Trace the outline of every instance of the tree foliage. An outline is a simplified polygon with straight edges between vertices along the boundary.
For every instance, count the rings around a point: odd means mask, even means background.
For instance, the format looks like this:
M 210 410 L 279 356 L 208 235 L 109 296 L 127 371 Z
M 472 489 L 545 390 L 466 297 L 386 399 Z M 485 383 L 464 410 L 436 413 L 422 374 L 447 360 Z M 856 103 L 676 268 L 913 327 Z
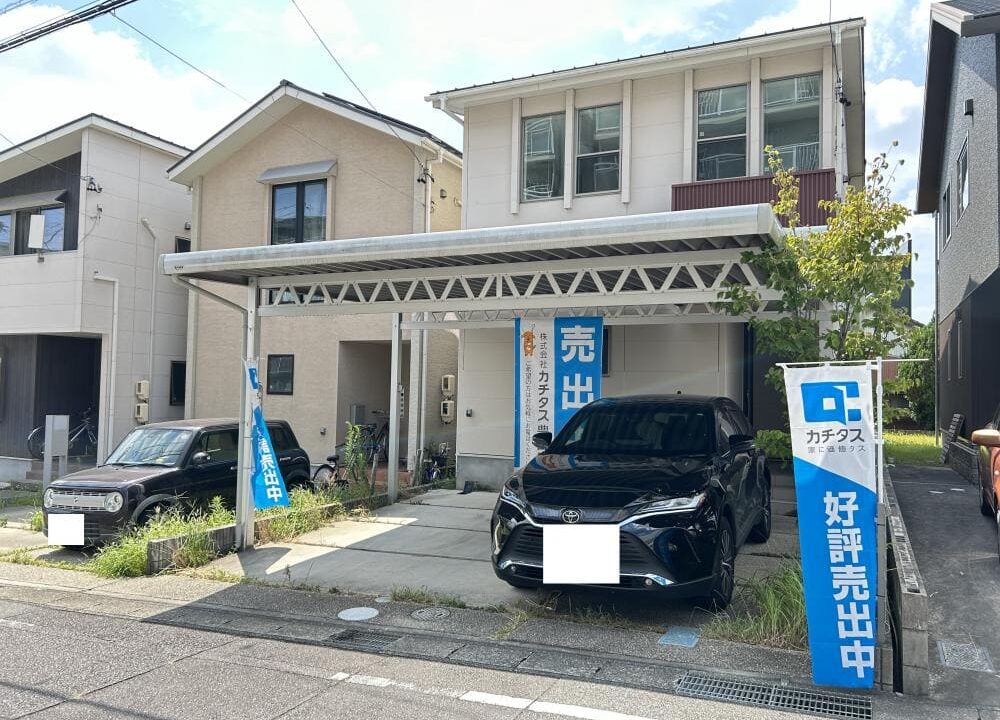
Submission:
M 926 358 L 929 362 L 900 363 L 897 379 L 900 390 L 907 400 L 911 416 L 921 429 L 933 429 L 935 408 L 935 321 L 933 317 L 926 325 L 913 327 L 908 333 L 905 339 L 905 358 Z
M 907 235 L 897 232 L 910 212 L 904 205 L 891 201 L 892 166 L 886 152 L 879 155 L 870 163 L 863 187 L 846 186 L 844 196 L 818 203 L 828 216 L 826 229 L 800 228 L 798 179 L 783 165 L 779 154 L 771 145 L 765 148 L 779 199 L 772 206 L 789 231 L 780 242 L 768 241 L 759 252 L 749 251 L 742 256 L 765 280 L 766 287 L 781 292 L 781 299 L 764 302 L 758 289 L 730 283 L 723 292 L 725 310 L 732 315 L 749 315 L 757 344 L 756 350 L 788 362 L 807 362 L 823 359 L 856 360 L 888 355 L 904 334 L 908 317 L 893 305 L 909 282 L 901 275 L 910 258 L 906 251 Z M 772 383 L 780 388 L 780 374 L 775 367 L 768 375 Z M 762 317 L 756 314 L 764 310 L 780 313 L 777 317 Z

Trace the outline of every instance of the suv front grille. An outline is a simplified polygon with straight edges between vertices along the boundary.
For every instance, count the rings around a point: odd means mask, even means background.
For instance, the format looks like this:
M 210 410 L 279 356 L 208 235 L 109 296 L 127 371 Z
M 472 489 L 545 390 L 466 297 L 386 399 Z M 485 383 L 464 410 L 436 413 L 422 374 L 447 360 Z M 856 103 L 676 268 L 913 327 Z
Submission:
M 541 562 L 543 555 L 543 529 L 535 526 L 525 525 L 515 531 L 504 550 L 505 555 L 509 553 L 524 561 L 534 561 Z M 646 567 L 655 560 L 652 554 L 642 541 L 630 533 L 623 531 L 620 534 L 620 566 L 623 571 L 627 568 Z

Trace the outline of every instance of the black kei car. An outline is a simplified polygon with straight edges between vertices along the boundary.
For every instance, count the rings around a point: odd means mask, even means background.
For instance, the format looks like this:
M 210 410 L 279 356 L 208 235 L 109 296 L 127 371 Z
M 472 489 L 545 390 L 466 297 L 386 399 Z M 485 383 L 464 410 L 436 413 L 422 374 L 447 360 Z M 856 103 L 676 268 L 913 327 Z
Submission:
M 156 512 L 180 503 L 192 505 L 204 504 L 218 495 L 231 506 L 235 499 L 237 476 L 238 422 L 232 419 L 191 419 L 157 423 L 137 427 L 128 434 L 101 465 L 65 476 L 51 483 L 43 496 L 43 512 L 47 529 L 49 515 L 60 513 L 84 513 L 85 545 L 96 545 L 113 540 L 130 527 L 143 523 Z M 290 488 L 308 483 L 310 476 L 310 462 L 286 421 L 268 421 L 268 427 L 286 486 Z
M 536 587 L 542 584 L 543 528 L 556 523 L 612 523 L 620 527 L 620 581 L 614 588 L 660 590 L 677 597 L 693 598 L 718 610 L 729 604 L 733 594 L 735 557 L 743 541 L 765 542 L 771 531 L 771 500 L 770 477 L 763 452 L 755 448 L 750 425 L 740 408 L 729 398 L 675 395 L 602 398 L 580 409 L 553 440 L 551 433 L 538 433 L 532 441 L 542 452 L 513 474 L 502 489 L 491 520 L 492 558 L 495 574 L 515 587 Z

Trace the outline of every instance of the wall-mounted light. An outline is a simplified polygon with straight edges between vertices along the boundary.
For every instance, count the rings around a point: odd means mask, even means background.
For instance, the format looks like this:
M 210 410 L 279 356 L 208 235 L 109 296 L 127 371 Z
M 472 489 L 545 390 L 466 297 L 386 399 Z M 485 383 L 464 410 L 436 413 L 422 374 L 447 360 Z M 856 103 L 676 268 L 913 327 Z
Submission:
M 441 188 L 439 192 L 439 195 L 441 199 L 445 199 L 448 195 L 446 189 L 442 188 Z
M 974 104 L 972 98 L 969 98 L 964 101 L 964 116 L 973 116 L 974 112 Z
M 80 179 L 86 180 L 87 182 L 86 190 L 89 192 L 101 193 L 104 189 L 98 184 L 93 176 L 84 176 Z

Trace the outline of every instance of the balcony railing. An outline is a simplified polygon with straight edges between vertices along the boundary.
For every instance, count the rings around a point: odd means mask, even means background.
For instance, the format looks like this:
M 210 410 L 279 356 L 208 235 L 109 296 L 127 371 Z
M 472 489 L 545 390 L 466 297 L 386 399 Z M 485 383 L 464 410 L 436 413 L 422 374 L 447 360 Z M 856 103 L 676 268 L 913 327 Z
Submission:
M 678 184 L 672 186 L 672 210 L 683 210 L 775 202 L 777 198 L 777 190 L 772 183 L 772 175 L 762 175 Z M 835 171 L 830 169 L 794 172 L 799 179 L 800 186 L 799 205 L 802 226 L 826 224 L 826 213 L 817 206 L 818 201 L 834 199 L 835 192 Z

